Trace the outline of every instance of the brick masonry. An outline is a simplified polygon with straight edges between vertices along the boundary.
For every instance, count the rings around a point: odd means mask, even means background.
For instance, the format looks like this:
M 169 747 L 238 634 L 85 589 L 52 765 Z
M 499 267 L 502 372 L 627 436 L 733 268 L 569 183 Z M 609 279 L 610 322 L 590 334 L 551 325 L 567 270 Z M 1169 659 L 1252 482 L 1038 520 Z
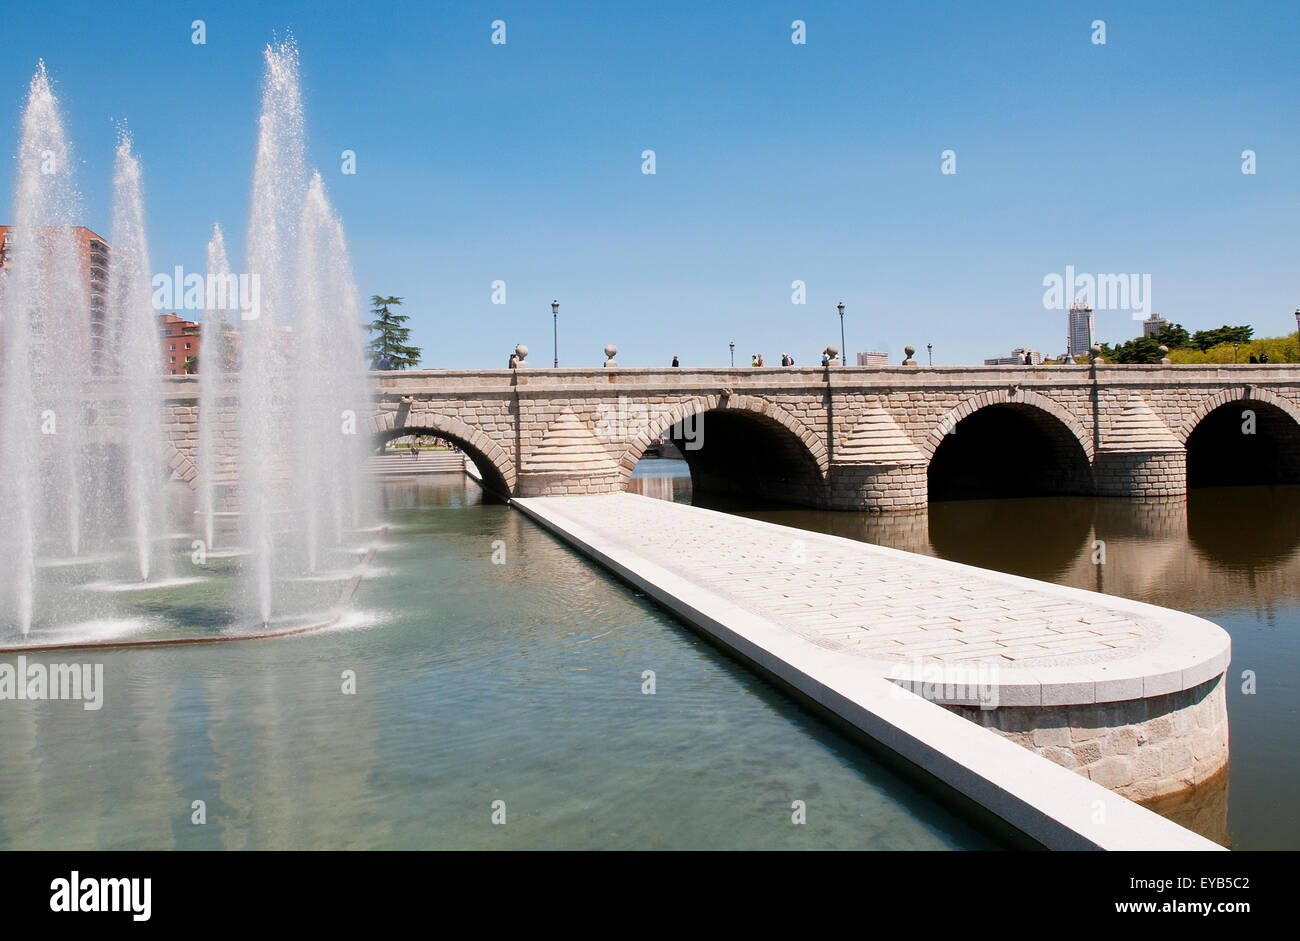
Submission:
M 985 408 L 1012 406 L 1033 417 L 1048 438 L 1078 449 L 1091 473 L 1090 492 L 1124 496 L 1175 495 L 1185 491 L 1186 439 L 1206 415 L 1223 405 L 1271 408 L 1290 432 L 1279 453 L 1300 457 L 1300 366 L 1270 365 L 1230 366 L 920 367 L 808 367 L 748 369 L 657 369 L 617 368 L 391 372 L 372 374 L 373 401 L 358 403 L 358 431 L 380 441 L 418 430 L 454 439 L 477 461 L 489 484 L 505 494 L 621 491 L 646 444 L 676 430 L 703 437 L 704 448 L 684 451 L 698 478 L 723 488 L 749 471 L 751 487 L 775 486 L 786 501 L 840 509 L 897 510 L 926 504 L 926 469 L 942 441 L 966 418 Z M 169 456 L 176 477 L 194 485 L 197 439 L 197 377 L 165 377 Z M 605 454 L 596 454 L 584 439 L 580 461 L 556 460 L 554 433 L 576 422 Z M 96 392 L 98 433 L 112 440 L 116 391 L 107 383 Z M 233 406 L 222 424 L 222 439 L 238 443 Z M 737 454 L 708 452 L 711 427 Z M 535 460 L 551 432 L 552 463 L 543 471 Z

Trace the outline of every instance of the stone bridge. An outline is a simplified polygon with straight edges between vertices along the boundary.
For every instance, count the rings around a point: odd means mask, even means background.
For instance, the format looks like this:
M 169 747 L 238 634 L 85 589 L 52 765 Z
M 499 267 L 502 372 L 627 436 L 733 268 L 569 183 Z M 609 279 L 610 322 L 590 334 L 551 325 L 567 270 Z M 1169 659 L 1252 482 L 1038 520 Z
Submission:
M 489 489 L 501 495 L 529 496 L 608 492 L 626 489 L 632 470 L 652 440 L 672 439 L 684 452 L 696 491 L 835 509 L 883 510 L 924 505 L 929 499 L 1056 494 L 1088 494 L 1145 497 L 1182 494 L 1188 486 L 1300 482 L 1300 365 L 1154 366 L 1099 364 L 1090 366 L 657 368 L 582 368 L 372 373 L 373 399 L 360 424 L 377 448 L 391 438 L 418 433 L 442 436 L 460 445 L 477 464 Z M 197 382 L 192 376 L 167 379 L 171 460 L 176 477 L 193 481 Z

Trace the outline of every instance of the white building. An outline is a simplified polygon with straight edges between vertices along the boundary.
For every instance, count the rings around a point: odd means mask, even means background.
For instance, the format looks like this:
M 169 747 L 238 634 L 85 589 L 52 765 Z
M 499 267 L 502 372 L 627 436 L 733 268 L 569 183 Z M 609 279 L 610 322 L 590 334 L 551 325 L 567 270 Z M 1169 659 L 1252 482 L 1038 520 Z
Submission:
M 1170 326 L 1171 322 L 1158 313 L 1152 313 L 1150 317 L 1143 321 L 1143 337 L 1156 337 L 1165 328 Z
M 888 353 L 882 352 L 871 351 L 867 352 L 858 352 L 856 356 L 857 366 L 885 366 L 889 365 L 889 360 Z
M 992 358 L 984 360 L 984 365 L 1024 365 L 1026 354 L 1030 356 L 1030 365 L 1040 365 L 1043 360 L 1042 352 L 1023 348 L 1015 348 L 1009 357 Z

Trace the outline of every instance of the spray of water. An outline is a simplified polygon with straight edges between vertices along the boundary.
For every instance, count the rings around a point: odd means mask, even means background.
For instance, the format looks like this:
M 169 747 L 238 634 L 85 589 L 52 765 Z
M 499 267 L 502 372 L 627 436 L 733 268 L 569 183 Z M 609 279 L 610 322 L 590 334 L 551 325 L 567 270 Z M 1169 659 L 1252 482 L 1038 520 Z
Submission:
M 304 190 L 304 137 L 297 48 L 291 41 L 267 47 L 258 143 L 247 242 L 248 275 L 260 281 L 260 306 L 256 318 L 243 320 L 240 382 L 241 440 L 241 534 L 251 552 L 245 577 L 259 619 L 266 624 L 271 617 L 273 573 L 276 563 L 273 531 L 289 522 L 283 518 L 286 504 L 283 434 L 290 397 L 289 348 L 293 342 L 291 316 L 294 246 Z
M 303 545 L 307 570 L 315 573 L 323 549 L 340 544 L 344 529 L 354 526 L 353 481 L 359 480 L 361 432 L 356 423 L 365 394 L 361 355 L 360 312 L 341 223 L 330 205 L 320 173 L 314 173 L 309 181 L 299 223 L 296 292 L 299 303 L 294 349 L 296 398 L 294 432 L 296 463 L 296 515 L 303 523 Z
M 129 538 L 140 579 L 155 583 L 168 576 L 169 554 L 157 548 L 166 528 L 164 501 L 169 469 L 164 431 L 163 381 L 144 216 L 141 163 L 125 133 L 116 151 L 107 293 L 102 310 L 88 294 L 86 243 L 74 230 L 82 218 L 63 121 L 42 64 L 31 83 L 17 159 L 13 228 L 6 246 L 8 268 L 0 278 L 0 333 L 4 358 L 0 392 L 0 547 L 4 555 L 0 600 L 24 635 L 34 624 L 37 558 L 56 542 L 60 550 L 82 550 L 88 507 L 122 509 L 126 519 L 96 518 L 97 536 Z M 251 606 L 262 623 L 271 620 L 277 577 L 318 568 L 323 549 L 360 524 L 370 508 L 363 496 L 364 416 L 368 399 L 360 305 L 341 225 L 319 176 L 305 175 L 302 106 L 297 49 L 288 42 L 268 46 L 244 274 L 233 280 L 221 230 L 215 227 L 209 247 L 199 370 L 198 516 L 206 545 L 212 547 L 223 476 L 236 477 L 243 578 Z M 226 314 L 212 290 L 214 281 L 252 286 L 258 303 L 246 309 L 239 325 L 237 374 L 224 369 Z M 238 445 L 221 428 L 234 408 L 238 410 Z M 120 445 L 119 461 L 106 456 Z M 40 617 L 58 622 L 57 610 Z
M 154 561 L 154 540 L 163 530 L 162 498 L 166 465 L 161 431 L 163 423 L 160 371 L 160 346 L 152 302 L 151 277 L 144 221 L 141 166 L 128 135 L 123 132 L 116 151 L 112 231 L 113 254 L 109 269 L 109 313 L 126 411 L 126 502 L 141 580 L 149 580 Z
M 225 308 L 219 304 L 222 296 L 228 299 L 232 296 L 231 271 L 220 226 L 215 224 L 207 249 L 205 310 L 201 327 L 200 349 L 203 353 L 199 368 L 199 402 L 197 455 L 198 463 L 196 504 L 202 528 L 204 544 L 209 549 L 215 547 L 215 523 L 217 478 L 225 456 L 219 449 L 222 401 L 226 394 L 226 331 Z
M 80 550 L 82 501 L 81 394 L 87 378 L 89 323 L 86 289 L 79 272 L 79 243 L 69 226 L 79 217 L 80 201 L 73 179 L 73 160 L 58 102 L 42 61 L 30 84 L 21 126 L 12 226 L 5 247 L 10 266 L 0 286 L 0 339 L 3 343 L 3 378 L 0 388 L 0 539 L 6 574 L 0 594 L 24 636 L 31 628 L 35 590 L 35 563 L 43 535 L 55 537 L 74 553 Z

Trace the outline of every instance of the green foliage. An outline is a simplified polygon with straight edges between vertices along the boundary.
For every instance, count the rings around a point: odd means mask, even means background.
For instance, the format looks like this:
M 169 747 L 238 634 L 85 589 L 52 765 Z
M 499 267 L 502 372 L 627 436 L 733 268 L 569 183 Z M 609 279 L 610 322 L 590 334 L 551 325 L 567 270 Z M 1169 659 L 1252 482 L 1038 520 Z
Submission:
M 1161 329 L 1156 338 L 1158 341 L 1157 345 L 1166 345 L 1171 351 L 1189 346 L 1192 341 L 1189 332 L 1180 324 L 1172 324 Z
M 1236 363 L 1248 363 L 1252 354 L 1257 359 L 1266 352 L 1270 363 L 1300 363 L 1300 341 L 1294 333 L 1286 336 L 1258 338 L 1247 343 L 1240 343 L 1236 355 Z M 1231 342 L 1226 342 L 1204 351 L 1193 346 L 1172 351 L 1170 355 L 1171 361 L 1178 364 L 1233 364 L 1234 354 Z
M 1224 324 L 1221 328 L 1199 331 L 1191 335 L 1190 341 L 1193 346 L 1204 352 L 1221 345 L 1236 342 L 1243 345 L 1251 341 L 1253 333 L 1253 328 L 1249 326 L 1240 326 L 1230 327 Z
M 383 359 L 388 360 L 388 368 L 397 370 L 409 368 L 419 364 L 421 349 L 408 344 L 410 328 L 403 325 L 409 320 L 408 316 L 392 312 L 389 308 L 400 305 L 403 299 L 399 297 L 383 297 L 376 295 L 370 298 L 373 306 L 371 312 L 376 317 L 366 328 L 375 335 L 368 347 L 372 357 L 372 364 L 377 367 Z
M 1158 364 L 1161 360 L 1160 345 L 1170 348 L 1169 358 L 1173 364 L 1232 364 L 1234 360 L 1233 342 L 1237 342 L 1236 363 L 1248 363 L 1252 354 L 1257 359 L 1266 352 L 1270 363 L 1300 363 L 1300 342 L 1295 334 L 1278 337 L 1253 338 L 1253 328 L 1248 325 L 1220 327 L 1190 334 L 1181 324 L 1170 324 L 1153 337 L 1141 337 L 1115 345 L 1101 344 L 1103 358 L 1109 363 Z M 1077 361 L 1086 362 L 1086 358 L 1080 357 Z
M 1113 349 L 1113 357 L 1104 355 L 1108 362 L 1131 364 L 1157 364 L 1163 359 L 1159 348 L 1162 344 L 1160 337 L 1140 337 L 1119 345 Z

